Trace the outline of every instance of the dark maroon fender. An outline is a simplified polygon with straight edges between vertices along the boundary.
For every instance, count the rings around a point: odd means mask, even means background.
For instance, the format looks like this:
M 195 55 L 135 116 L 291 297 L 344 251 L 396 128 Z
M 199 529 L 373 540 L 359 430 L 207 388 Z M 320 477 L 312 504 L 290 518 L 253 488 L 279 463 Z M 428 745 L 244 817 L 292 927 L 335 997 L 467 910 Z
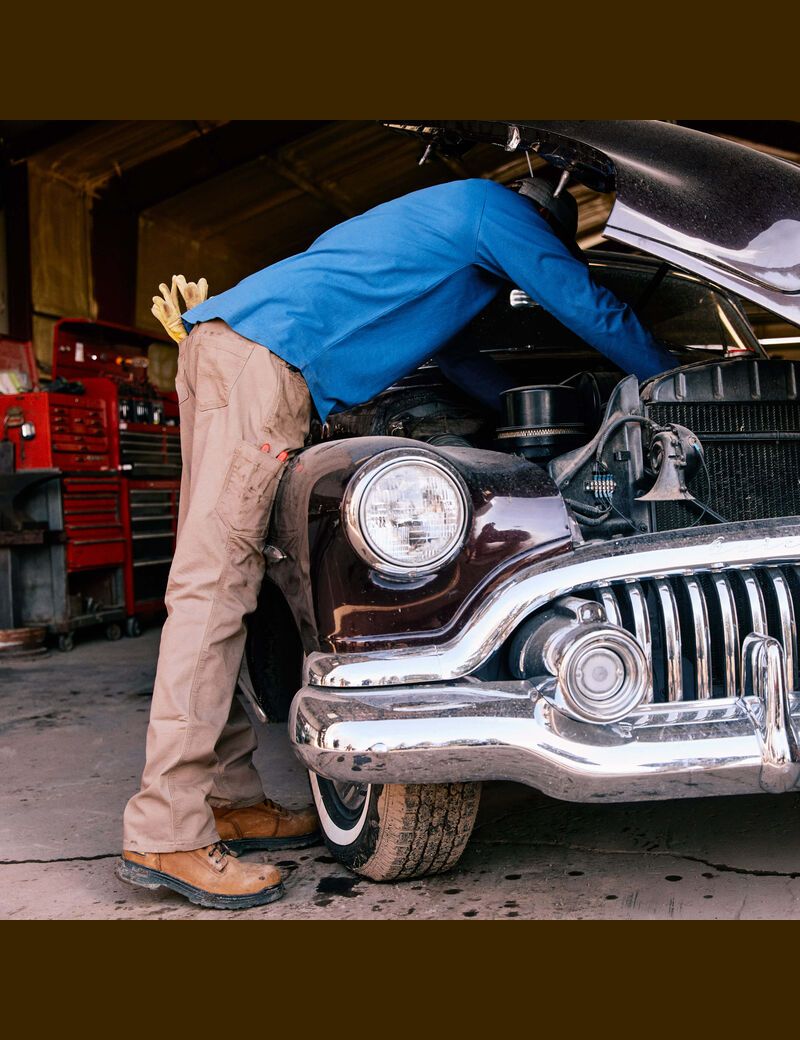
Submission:
M 441 641 L 459 625 L 489 588 L 525 563 L 566 552 L 573 546 L 566 508 L 553 482 L 542 468 L 518 457 L 486 450 L 432 446 L 419 441 L 395 437 L 359 437 L 320 444 L 306 450 L 290 463 L 280 485 L 268 541 L 287 556 L 268 565 L 267 576 L 283 593 L 295 617 L 305 651 L 330 650 L 341 652 L 405 646 Z M 472 523 L 462 553 L 435 575 L 405 583 L 378 576 L 353 550 L 341 525 L 340 506 L 349 478 L 364 461 L 383 451 L 405 447 L 430 451 L 458 471 L 468 487 L 473 507 Z

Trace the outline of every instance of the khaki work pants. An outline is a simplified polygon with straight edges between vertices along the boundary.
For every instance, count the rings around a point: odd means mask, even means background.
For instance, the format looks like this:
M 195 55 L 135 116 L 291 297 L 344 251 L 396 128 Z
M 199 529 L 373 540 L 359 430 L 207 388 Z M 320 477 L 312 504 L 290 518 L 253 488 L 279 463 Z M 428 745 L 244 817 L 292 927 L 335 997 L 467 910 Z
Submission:
M 241 806 L 256 804 L 265 796 L 251 758 L 258 740 L 244 710 L 233 696 L 245 642 L 244 616 L 254 611 L 265 568 L 262 547 L 283 464 L 276 455 L 303 446 L 310 420 L 310 396 L 302 375 L 264 347 L 238 335 L 220 320 L 198 324 L 180 346 L 176 384 L 180 407 L 183 464 L 177 542 L 166 594 L 167 620 L 163 628 L 146 745 L 146 761 L 140 791 L 128 802 L 124 817 L 123 848 L 143 852 L 194 850 L 219 840 L 210 805 Z

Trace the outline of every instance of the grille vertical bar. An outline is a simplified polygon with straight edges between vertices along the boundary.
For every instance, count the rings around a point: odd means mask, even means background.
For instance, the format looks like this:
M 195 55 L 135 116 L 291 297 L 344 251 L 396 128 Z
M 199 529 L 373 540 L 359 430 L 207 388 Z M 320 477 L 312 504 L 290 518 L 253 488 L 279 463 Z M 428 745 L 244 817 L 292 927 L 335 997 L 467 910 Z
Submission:
M 780 631 L 778 637 L 784 649 L 785 669 L 787 689 L 792 691 L 795 687 L 795 663 L 797 659 L 797 642 L 796 621 L 793 600 L 786 580 L 779 568 L 764 568 L 763 573 L 773 592 L 777 607 L 777 621 Z
M 750 631 L 759 634 L 768 634 L 766 608 L 763 594 L 755 574 L 752 570 L 742 570 L 740 573 L 749 607 L 751 622 Z
M 711 662 L 712 654 L 708 612 L 704 595 L 696 576 L 684 579 L 691 612 L 691 625 L 694 637 L 695 693 L 697 699 L 708 699 L 712 696 L 711 679 Z
M 666 690 L 667 701 L 681 701 L 683 692 L 682 669 L 682 644 L 679 615 L 675 595 L 667 579 L 659 579 L 654 582 L 660 605 L 664 639 L 667 690 Z
M 740 666 L 740 650 L 739 625 L 734 595 L 728 577 L 723 574 L 716 574 L 711 577 L 715 589 L 721 617 L 721 633 L 725 679 L 724 684 L 724 692 L 727 697 L 737 696 L 738 688 L 738 678 Z
M 644 590 L 640 584 L 636 582 L 622 586 L 629 605 L 633 621 L 633 631 L 648 660 L 652 661 L 653 644 L 649 613 L 647 607 Z M 645 699 L 645 703 L 653 702 L 654 697 L 652 674 Z
M 613 592 L 608 585 L 598 587 L 598 592 L 600 600 L 606 612 L 606 616 L 609 622 L 616 625 L 621 626 L 622 622 L 620 610 L 618 602 Z

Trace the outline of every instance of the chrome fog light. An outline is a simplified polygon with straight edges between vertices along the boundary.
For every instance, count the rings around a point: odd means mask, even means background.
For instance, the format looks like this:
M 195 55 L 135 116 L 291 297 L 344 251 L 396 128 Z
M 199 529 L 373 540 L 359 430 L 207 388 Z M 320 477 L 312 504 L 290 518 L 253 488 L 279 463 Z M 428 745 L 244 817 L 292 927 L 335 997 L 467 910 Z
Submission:
M 623 629 L 608 625 L 600 625 L 587 631 L 581 626 L 556 634 L 545 647 L 545 662 L 556 681 L 556 689 L 563 701 L 563 707 L 579 719 L 596 722 L 612 722 L 621 719 L 640 704 L 646 692 L 649 666 L 644 653 L 635 638 Z
M 518 632 L 511 644 L 510 665 L 515 675 L 535 681 L 541 692 L 561 710 L 580 721 L 607 723 L 620 720 L 641 703 L 649 687 L 650 664 L 638 641 L 622 627 L 608 623 L 602 605 L 566 596 L 545 613 L 529 620 Z

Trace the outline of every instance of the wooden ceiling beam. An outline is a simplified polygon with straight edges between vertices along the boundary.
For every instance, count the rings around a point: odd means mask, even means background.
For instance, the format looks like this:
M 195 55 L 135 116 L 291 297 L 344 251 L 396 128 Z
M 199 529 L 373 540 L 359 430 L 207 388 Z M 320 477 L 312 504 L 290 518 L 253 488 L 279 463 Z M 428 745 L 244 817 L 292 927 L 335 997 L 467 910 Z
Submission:
M 285 180 L 290 182 L 304 193 L 314 198 L 325 206 L 337 212 L 346 218 L 354 217 L 360 211 L 332 180 L 317 177 L 311 173 L 306 163 L 300 164 L 287 158 L 279 152 L 277 156 L 266 156 L 263 160 L 272 171 Z
M 230 214 L 212 221 L 206 219 L 200 227 L 194 226 L 191 235 L 199 241 L 222 234 L 272 210 L 294 201 L 302 196 L 303 190 L 293 185 L 283 190 L 258 199 L 248 206 L 238 209 Z
M 242 165 L 264 156 L 324 125 L 324 121 L 292 120 L 263 120 L 259 121 L 233 121 L 206 132 L 166 154 L 140 164 L 122 174 L 117 182 L 120 193 L 133 210 L 141 212 Z
M 57 144 L 92 125 L 90 121 L 53 120 L 32 122 L 9 120 L 0 121 L 0 154 L 5 161 L 13 163 L 26 159 L 38 152 Z

